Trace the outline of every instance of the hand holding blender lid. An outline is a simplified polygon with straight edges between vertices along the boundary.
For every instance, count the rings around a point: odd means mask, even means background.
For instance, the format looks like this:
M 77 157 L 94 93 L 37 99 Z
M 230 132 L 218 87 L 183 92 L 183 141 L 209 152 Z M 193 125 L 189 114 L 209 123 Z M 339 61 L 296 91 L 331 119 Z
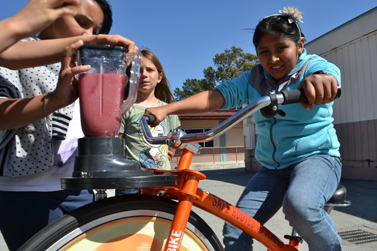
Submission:
M 84 45 L 79 49 L 77 60 L 80 65 L 91 65 L 91 69 L 87 72 L 79 75 L 79 91 L 82 129 L 86 137 L 117 137 L 123 115 L 126 113 L 135 101 L 137 94 L 140 64 L 139 63 L 140 56 L 136 53 L 128 53 L 124 47 L 115 46 L 93 45 Z M 124 102 L 124 91 L 127 81 L 129 84 L 129 91 L 127 99 Z M 129 71 L 129 81 L 125 71 Z

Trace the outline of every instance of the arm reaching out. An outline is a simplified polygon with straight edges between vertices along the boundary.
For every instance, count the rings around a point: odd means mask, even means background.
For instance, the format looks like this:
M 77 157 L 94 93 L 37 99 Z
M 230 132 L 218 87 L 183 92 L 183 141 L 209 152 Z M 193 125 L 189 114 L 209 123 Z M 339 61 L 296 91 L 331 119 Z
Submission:
M 0 55 L 0 66 L 14 70 L 45 65 L 60 62 L 63 60 L 65 49 L 71 44 L 81 39 L 86 44 L 98 44 L 105 45 L 122 46 L 128 49 L 129 52 L 138 52 L 138 48 L 133 41 L 119 35 L 108 35 L 100 34 L 98 35 L 85 35 L 81 36 L 57 39 L 49 39 L 36 41 L 18 42 L 2 53 Z
M 72 59 L 75 51 L 84 43 L 81 40 L 70 45 L 67 49 L 66 55 L 62 62 L 62 68 L 59 76 L 59 80 L 56 88 L 53 93 L 26 98 L 10 99 L 6 98 L 0 99 L 0 122 L 0 130 L 5 130 L 18 128 L 32 123 L 45 117 L 56 110 L 71 104 L 78 96 L 77 84 L 74 77 L 76 74 L 90 70 L 90 66 L 74 66 Z
M 223 106 L 225 102 L 224 98 L 220 92 L 220 91 L 215 90 L 213 91 L 206 91 L 202 92 L 180 101 L 171 103 L 165 106 L 149 108 L 147 108 L 145 113 L 146 115 L 151 114 L 155 116 L 157 120 L 152 124 L 155 126 L 165 119 L 167 115 L 174 114 L 197 113 L 209 112 L 214 110 L 219 109 Z
M 32 36 L 34 35 L 48 26 L 58 18 L 64 15 L 74 15 L 75 11 L 67 7 L 63 7 L 63 3 L 74 4 L 78 4 L 79 0 L 51 0 L 47 1 L 43 0 L 30 0 L 26 6 L 19 12 L 13 16 L 0 22 L 0 31 L 1 29 L 0 38 L 0 53 L 24 37 Z

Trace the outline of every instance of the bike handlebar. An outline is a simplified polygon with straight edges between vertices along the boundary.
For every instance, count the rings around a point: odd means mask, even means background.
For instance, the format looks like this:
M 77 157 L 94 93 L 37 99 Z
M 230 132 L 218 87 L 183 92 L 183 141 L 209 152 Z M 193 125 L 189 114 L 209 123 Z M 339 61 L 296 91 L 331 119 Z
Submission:
M 230 129 L 257 111 L 265 107 L 272 105 L 277 106 L 277 104 L 285 105 L 303 102 L 307 102 L 307 98 L 302 88 L 301 90 L 292 90 L 261 97 L 248 105 L 224 121 L 207 132 L 200 133 L 186 134 L 181 130 L 173 130 L 166 136 L 152 137 L 147 123 L 151 124 L 155 121 L 155 117 L 152 115 L 145 115 L 141 120 L 141 128 L 148 143 L 153 144 L 168 144 L 182 149 L 186 147 L 188 143 L 194 143 L 208 141 L 223 134 Z M 341 94 L 341 90 L 339 87 L 335 98 L 339 98 Z
M 151 115 L 144 115 L 145 118 L 147 123 L 149 124 L 153 124 L 155 122 L 156 118 L 154 115 L 150 114 Z
M 285 100 L 284 101 L 282 104 L 284 105 L 298 103 L 304 103 L 308 102 L 308 100 L 304 92 L 304 89 L 295 89 L 297 90 L 283 91 L 282 92 Z M 341 95 L 341 90 L 342 89 L 338 88 L 337 93 L 335 97 L 335 99 L 339 98 Z

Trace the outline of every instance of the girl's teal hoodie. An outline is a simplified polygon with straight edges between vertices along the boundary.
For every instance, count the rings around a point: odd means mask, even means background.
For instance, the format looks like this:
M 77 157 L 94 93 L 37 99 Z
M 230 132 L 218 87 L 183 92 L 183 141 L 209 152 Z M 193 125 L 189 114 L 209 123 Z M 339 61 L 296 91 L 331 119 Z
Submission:
M 259 134 L 257 140 L 255 155 L 256 159 L 264 166 L 271 169 L 282 169 L 299 162 L 311 155 L 323 153 L 332 156 L 340 157 L 339 148 L 340 146 L 333 123 L 332 112 L 333 114 L 333 102 L 323 105 L 313 105 L 313 111 L 308 111 L 298 104 L 282 105 L 278 108 L 285 113 L 285 116 L 277 115 L 273 118 L 265 118 L 258 112 L 254 114 L 255 120 Z M 224 109 L 240 107 L 244 104 L 248 104 L 261 97 L 274 93 L 278 93 L 284 90 L 291 90 L 296 89 L 304 78 L 313 74 L 330 74 L 336 77 L 340 88 L 341 82 L 340 71 L 335 65 L 316 55 L 309 55 L 305 51 L 300 55 L 298 63 L 287 77 L 277 82 L 269 76 L 260 64 L 254 66 L 252 70 L 244 73 L 238 77 L 218 85 L 215 89 L 221 92 L 225 100 Z M 307 60 L 311 61 L 306 64 Z

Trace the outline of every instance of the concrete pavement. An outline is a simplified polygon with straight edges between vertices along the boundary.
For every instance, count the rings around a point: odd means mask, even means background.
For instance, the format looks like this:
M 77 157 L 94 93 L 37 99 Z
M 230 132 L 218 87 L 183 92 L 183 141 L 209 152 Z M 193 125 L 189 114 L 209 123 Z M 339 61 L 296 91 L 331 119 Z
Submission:
M 336 207 L 330 214 L 334 221 L 338 231 L 343 238 L 343 247 L 345 251 L 373 251 L 377 250 L 377 181 L 344 180 L 340 181 L 347 189 L 347 198 L 353 204 L 349 207 Z M 207 190 L 234 205 L 242 192 L 244 187 L 254 174 L 250 172 L 245 172 L 243 168 L 232 168 L 228 169 L 201 170 L 208 178 L 200 183 L 200 187 Z M 283 241 L 285 234 L 290 234 L 292 229 L 284 218 L 284 214 L 280 210 L 265 226 Z M 223 221 L 199 209 L 194 209 L 207 223 L 214 231 L 221 241 L 222 239 L 222 233 Z M 267 249 L 259 243 L 254 243 L 254 251 L 265 250 Z M 308 250 L 307 243 L 300 244 L 300 250 L 304 251 Z
M 352 201 L 351 207 L 335 208 L 330 214 L 334 221 L 338 231 L 343 237 L 343 247 L 345 251 L 372 251 L 377 250 L 377 181 L 345 180 L 340 181 L 347 189 L 347 199 Z M 245 172 L 243 168 L 238 167 L 234 168 L 205 170 L 201 170 L 208 178 L 201 182 L 199 186 L 229 202 L 235 204 L 248 181 L 255 174 L 250 172 Z M 283 240 L 283 235 L 291 233 L 291 228 L 288 223 L 284 218 L 281 209 L 266 225 L 276 236 Z M 223 221 L 199 209 L 194 209 L 207 223 L 214 231 L 222 241 L 222 233 Z M 8 251 L 0 233 L 0 251 Z M 254 251 L 267 250 L 259 243 L 254 243 Z M 305 251 L 309 250 L 305 242 L 300 246 L 300 250 Z

